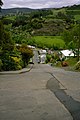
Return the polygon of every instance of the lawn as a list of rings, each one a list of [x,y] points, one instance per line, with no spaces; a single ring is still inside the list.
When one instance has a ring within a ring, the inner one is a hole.
[[[32,38],[36,41],[35,42],[39,48],[40,47],[45,48],[45,47],[50,48],[57,48],[55,49],[59,48],[57,49],[64,48],[65,44],[61,37],[62,36],[35,36]]]
[[[79,20],[80,19],[80,15],[75,15],[74,18],[75,16],[75,20]]]
[[[77,58],[71,57],[66,60],[66,61],[69,65],[70,66],[74,66],[77,62]]]

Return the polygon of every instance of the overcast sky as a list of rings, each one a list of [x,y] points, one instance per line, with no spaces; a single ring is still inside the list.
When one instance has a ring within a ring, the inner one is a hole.
[[[64,6],[72,5],[76,4],[80,4],[80,0],[2,0],[4,4],[2,8],[9,8],[20,7],[24,7],[36,9],[45,8],[56,8]]]

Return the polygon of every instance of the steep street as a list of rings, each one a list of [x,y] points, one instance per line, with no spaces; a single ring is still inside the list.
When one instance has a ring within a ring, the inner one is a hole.
[[[80,120],[80,77],[80,73],[64,71],[64,70],[56,68],[52,68],[51,66],[44,64],[36,64],[38,63],[34,64],[33,69],[29,72],[24,73],[20,74],[6,75],[0,75],[0,120],[61,120]]]

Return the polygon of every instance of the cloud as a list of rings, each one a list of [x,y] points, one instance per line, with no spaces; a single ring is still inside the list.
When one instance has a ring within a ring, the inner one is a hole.
[[[16,7],[20,8],[18,7],[22,7],[22,5],[15,4],[11,4],[12,9],[13,8]]]
[[[35,9],[40,8],[55,8],[65,6],[77,4],[80,4],[80,0],[70,0],[72,1],[68,0],[15,0],[17,1],[11,0],[3,0],[4,6],[3,4],[3,8],[7,8],[18,7],[26,7]]]

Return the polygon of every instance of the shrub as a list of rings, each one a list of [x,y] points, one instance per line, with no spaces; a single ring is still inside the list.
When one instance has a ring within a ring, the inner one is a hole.
[[[31,48],[28,48],[26,44],[23,44],[20,48],[20,53],[21,51],[22,58],[24,65],[25,68],[28,63],[31,57],[32,59],[33,55],[33,52]]]
[[[60,59],[58,53],[54,53],[54,58],[56,61],[60,61]]]
[[[2,70],[7,71],[14,70],[18,70],[22,68],[21,61],[21,59],[16,57],[10,56],[9,53],[5,53],[4,55],[3,53],[2,60],[3,65],[2,66]]]
[[[52,55],[47,54],[46,57],[46,63],[50,62],[52,57],[50,56]]]
[[[68,66],[68,63],[64,61],[61,62],[62,67],[64,67]]]
[[[12,56],[11,58],[16,64],[16,70],[19,70],[23,68],[23,62],[21,58],[16,56]]]
[[[78,61],[75,66],[74,65],[75,70],[79,70],[80,72],[80,61]]]
[[[15,60],[15,63],[19,63],[21,59],[22,58],[14,57],[12,55],[11,59],[12,58],[14,62]]]
[[[2,69],[3,64],[1,58],[0,60],[0,72]]]

